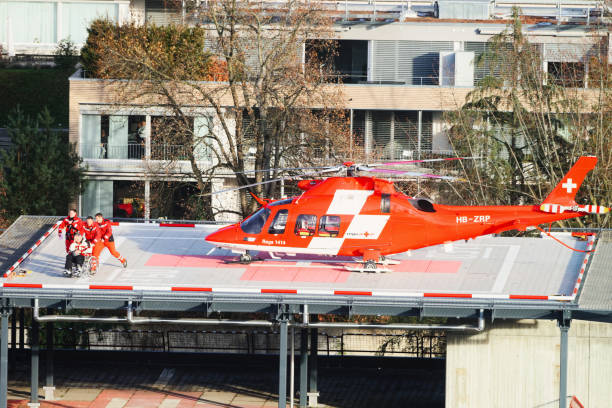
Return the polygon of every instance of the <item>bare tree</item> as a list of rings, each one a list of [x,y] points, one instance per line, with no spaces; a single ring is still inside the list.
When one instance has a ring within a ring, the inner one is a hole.
[[[540,202],[559,181],[579,156],[592,154],[599,158],[598,165],[585,182],[577,198],[580,202],[607,205],[612,201],[612,151],[609,144],[612,136],[610,127],[612,96],[610,88],[609,66],[606,61],[605,48],[596,39],[588,38],[583,47],[584,54],[560,56],[567,61],[582,61],[577,63],[559,63],[553,67],[563,67],[563,73],[553,70],[543,71],[543,58],[541,50],[524,35],[518,11],[515,9],[514,20],[502,33],[493,37],[477,63],[486,68],[488,73],[468,96],[460,109],[447,115],[450,128],[449,137],[452,145],[459,153],[484,157],[477,162],[463,164],[468,184],[455,186],[448,192],[454,200],[468,204],[519,204]],[[601,226],[610,224],[610,217],[596,221]]]
[[[186,6],[196,27],[178,26],[165,27],[128,25],[119,27],[107,22],[95,22],[91,29],[85,55],[93,55],[88,65],[96,77],[107,79],[118,104],[144,104],[164,107],[167,112],[155,135],[160,145],[184,146],[175,156],[190,163],[189,175],[203,194],[209,191],[208,183],[217,175],[231,173],[239,185],[267,182],[282,175],[280,167],[299,167],[316,165],[335,155],[343,156],[348,144],[348,121],[342,108],[344,104],[340,88],[326,83],[325,78],[331,73],[332,65],[320,60],[320,55],[333,55],[333,23],[319,2],[289,1],[274,9],[264,9],[260,3],[231,0],[216,0]],[[254,186],[255,194],[274,195],[276,182]],[[240,191],[240,205],[242,216],[253,210],[245,191]],[[305,51],[306,41],[313,38],[320,39]],[[323,47],[328,52],[321,52],[317,47]]]

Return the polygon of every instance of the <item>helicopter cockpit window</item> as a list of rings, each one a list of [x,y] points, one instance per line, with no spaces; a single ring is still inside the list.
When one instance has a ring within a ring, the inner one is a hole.
[[[302,214],[297,217],[295,228],[295,234],[304,237],[315,235],[317,219],[316,215]]]
[[[283,199],[278,201],[272,202],[268,205],[271,206],[277,206],[282,205],[291,204],[293,200],[293,198],[286,198],[288,199]]]
[[[326,237],[337,237],[339,233],[340,227],[340,216],[335,216],[327,215],[321,217],[319,225],[319,236]]]
[[[242,231],[248,234],[256,234],[260,233],[271,212],[268,208],[262,208],[256,212],[241,223],[241,227]]]
[[[278,211],[269,227],[268,234],[284,234],[286,226],[288,217],[288,209],[282,209]]]

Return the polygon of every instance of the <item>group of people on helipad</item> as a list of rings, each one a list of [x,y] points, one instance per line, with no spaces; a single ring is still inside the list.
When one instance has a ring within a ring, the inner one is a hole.
[[[124,268],[127,268],[127,260],[116,250],[114,240],[111,223],[110,221],[104,218],[102,213],[96,213],[95,218],[89,215],[84,223],[77,215],[76,209],[70,209],[67,217],[64,218],[58,228],[58,234],[60,239],[65,229],[65,246],[67,254],[65,264],[64,275],[70,277],[74,275],[80,276],[82,271],[86,256],[91,256],[90,271],[91,274],[95,274],[99,263],[99,257],[104,248],[107,248],[114,257],[117,258]]]

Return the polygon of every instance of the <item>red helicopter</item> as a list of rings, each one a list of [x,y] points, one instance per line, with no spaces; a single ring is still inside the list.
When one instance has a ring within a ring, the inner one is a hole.
[[[610,208],[594,205],[577,205],[575,196],[585,177],[596,165],[597,157],[583,155],[574,165],[541,205],[507,206],[451,206],[436,204],[427,199],[409,197],[396,190],[392,182],[372,177],[354,176],[355,170],[378,171],[446,179],[453,177],[392,170],[377,169],[370,166],[358,166],[351,162],[344,163],[348,170],[346,177],[332,177],[322,180],[302,180],[297,184],[303,191],[301,196],[273,201],[265,201],[255,197],[263,207],[239,223],[222,228],[206,237],[207,241],[217,246],[241,253],[239,262],[248,263],[254,260],[250,251],[262,251],[292,254],[310,254],[360,257],[363,268],[347,268],[356,271],[385,272],[389,270],[377,266],[394,264],[384,256],[419,248],[511,230],[524,230],[528,227],[581,216],[591,213],[603,214],[609,212]],[[459,159],[449,158],[386,163],[383,165]]]

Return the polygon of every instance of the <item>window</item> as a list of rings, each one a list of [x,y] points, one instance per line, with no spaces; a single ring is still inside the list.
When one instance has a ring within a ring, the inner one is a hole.
[[[319,227],[319,236],[326,237],[337,237],[339,233],[340,227],[340,216],[335,216],[328,215],[321,217]]]
[[[315,235],[317,219],[316,215],[301,214],[297,217],[295,228],[295,234],[304,237]]]
[[[548,61],[548,72],[552,82],[557,85],[565,87],[584,87],[585,83],[585,69],[583,63],[575,62],[556,62]]]
[[[381,194],[381,207],[380,209],[381,213],[390,213],[391,208],[390,195],[391,194]]]
[[[293,198],[288,198],[286,199],[285,199],[270,203],[269,206],[277,206],[282,205],[291,204],[293,200]]]
[[[256,234],[260,233],[262,229],[270,214],[270,210],[266,208],[262,208],[246,219],[241,223],[241,228],[243,232],[250,234]]]
[[[284,234],[288,217],[288,209],[282,209],[278,211],[270,225],[268,232],[271,234]]]

